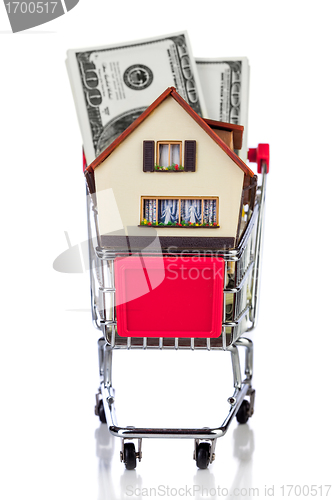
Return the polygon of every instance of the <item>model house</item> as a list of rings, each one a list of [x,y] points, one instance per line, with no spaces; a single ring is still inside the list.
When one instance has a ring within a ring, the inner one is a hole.
[[[256,185],[256,177],[251,170],[233,151],[241,148],[243,127],[201,118],[179,95],[171,86],[151,104],[132,124],[87,167],[85,173],[90,191],[95,192],[100,232],[104,246],[118,246],[117,233],[119,226],[114,226],[116,211],[126,234],[127,228],[137,227],[136,233],[147,236],[150,228],[154,228],[163,248],[174,246],[180,248],[234,248],[238,242],[254,204]]]

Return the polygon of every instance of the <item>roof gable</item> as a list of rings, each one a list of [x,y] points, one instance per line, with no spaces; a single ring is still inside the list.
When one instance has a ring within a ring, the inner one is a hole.
[[[234,162],[238,167],[242,169],[244,173],[253,178],[254,174],[250,168],[228,147],[212,129],[211,126],[218,128],[224,125],[220,122],[209,120],[205,120],[198,115],[190,106],[176,91],[175,87],[169,87],[126,129],[86,168],[86,171],[92,172],[97,167],[116,149],[118,145],[122,143],[131,132],[137,128],[151,113],[155,109],[170,95],[200,126],[215,142]],[[227,124],[231,127],[235,127],[230,124]]]

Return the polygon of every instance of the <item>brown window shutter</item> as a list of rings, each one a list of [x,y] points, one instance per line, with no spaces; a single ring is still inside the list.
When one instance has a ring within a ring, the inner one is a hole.
[[[146,141],[143,141],[143,171],[146,172],[154,172],[154,155],[155,145],[154,141],[150,140]]]
[[[194,172],[196,168],[196,141],[188,140],[190,141],[185,141],[184,163],[184,169],[185,171]]]

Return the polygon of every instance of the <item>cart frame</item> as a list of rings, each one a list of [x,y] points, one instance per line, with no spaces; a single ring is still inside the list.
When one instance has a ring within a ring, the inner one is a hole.
[[[87,201],[91,294],[92,317],[94,325],[103,335],[98,342],[100,385],[96,398],[95,413],[100,416],[101,421],[107,423],[110,433],[122,439],[120,458],[128,469],[135,469],[137,459],[141,462],[142,454],[142,438],[194,438],[194,458],[199,468],[206,468],[215,458],[216,440],[226,433],[234,417],[241,423],[253,415],[254,409],[255,391],[252,387],[253,363],[253,342],[241,335],[254,329],[257,323],[260,280],[266,186],[266,177],[268,170],[268,160],[261,162],[259,171],[262,175],[261,187],[258,185],[254,209],[237,249],[229,250],[222,250],[218,253],[226,262],[234,262],[236,267],[234,286],[224,288],[224,297],[231,293],[233,297],[233,313],[232,320],[226,320],[226,309],[224,304],[222,332],[220,337],[203,339],[151,338],[124,338],[117,335],[117,325],[115,295],[114,262],[119,253],[101,246],[101,241],[98,231],[98,216],[93,197],[88,194]],[[115,393],[112,383],[112,367],[113,349],[200,349],[229,351],[231,355],[234,391],[232,396],[227,399],[230,406],[229,412],[221,426],[212,428],[152,428],[122,427],[117,424],[115,409]],[[240,347],[245,348],[245,357],[244,378],[242,378],[239,354]],[[138,440],[137,452],[132,444],[130,449],[127,444],[134,439]],[[236,307],[239,297],[243,305],[246,299],[246,307]],[[250,288],[250,299],[243,295]]]

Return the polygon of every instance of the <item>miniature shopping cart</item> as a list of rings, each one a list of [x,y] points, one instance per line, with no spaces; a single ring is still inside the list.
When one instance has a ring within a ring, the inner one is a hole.
[[[217,259],[223,271],[222,280],[215,280],[213,289],[207,301],[207,308],[215,300],[223,302],[222,317],[222,328],[219,336],[203,338],[192,334],[182,337],[158,334],[146,336],[141,327],[134,327],[135,333],[131,334],[131,329],[126,319],[128,301],[123,296],[123,288],[131,285],[131,271],[136,276],[141,262],[161,263],[162,268],[171,256],[162,250],[158,243],[149,245],[144,249],[129,245],[128,250],[118,251],[110,246],[105,246],[99,232],[99,216],[93,194],[87,194],[92,314],[94,325],[101,331],[102,336],[98,342],[100,385],[96,398],[95,412],[103,423],[107,423],[110,433],[121,438],[122,444],[120,456],[127,469],[135,469],[137,460],[142,459],[142,438],[194,438],[194,459],[199,469],[205,469],[215,458],[216,440],[226,433],[234,416],[241,425],[253,415],[254,409],[255,391],[252,386],[253,360],[253,345],[251,340],[242,336],[256,327],[260,276],[260,266],[263,232],[266,179],[269,167],[269,148],[267,144],[260,144],[257,149],[249,150],[249,160],[257,162],[258,172],[261,176],[261,185],[257,187],[254,203],[239,244],[233,249],[219,250]],[[228,400],[230,407],[229,413],[219,428],[152,428],[122,427],[117,424],[115,412],[115,394],[112,384],[112,354],[115,349],[166,349],[213,350],[230,351],[233,373],[234,393]],[[239,347],[245,348],[245,375],[242,379],[239,355]],[[132,322],[141,322],[140,309],[128,310],[132,317]],[[128,335],[119,335],[118,330],[120,321]],[[216,263],[216,257],[211,257],[210,264]],[[190,248],[186,254],[190,260],[191,252]],[[127,282],[126,271],[129,277]]]

